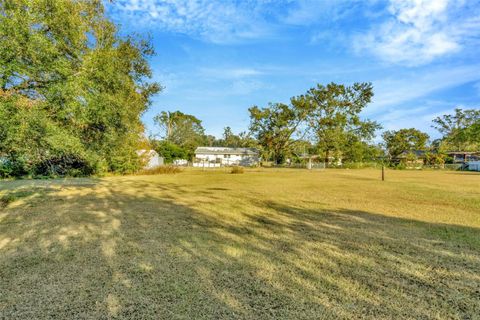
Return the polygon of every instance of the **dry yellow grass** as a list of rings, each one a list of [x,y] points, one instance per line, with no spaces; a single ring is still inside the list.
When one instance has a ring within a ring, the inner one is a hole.
[[[380,181],[380,172],[373,170],[333,170],[319,171],[260,169],[248,170],[242,175],[233,175],[224,170],[210,171],[187,170],[176,175],[138,176],[42,181],[16,181],[0,182],[0,198],[7,199],[0,208],[0,318],[115,318],[122,319],[257,318],[287,319],[300,318],[474,319],[480,316],[480,175],[471,173],[422,171],[388,171],[385,182]]]
[[[168,174],[174,174],[182,172],[182,168],[178,167],[179,166],[167,165],[163,165],[148,169],[144,169],[137,173],[140,175],[149,175]]]

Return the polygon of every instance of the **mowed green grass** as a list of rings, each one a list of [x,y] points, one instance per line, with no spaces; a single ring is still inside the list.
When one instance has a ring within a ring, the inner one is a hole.
[[[61,318],[84,319],[267,319],[480,319],[480,175],[473,173],[422,171],[387,171],[385,182],[380,181],[380,170],[328,170],[324,171],[253,169],[237,175],[229,174],[225,170],[207,171],[188,170],[176,175],[136,176],[44,181],[0,181],[0,305],[0,318],[15,319]]]

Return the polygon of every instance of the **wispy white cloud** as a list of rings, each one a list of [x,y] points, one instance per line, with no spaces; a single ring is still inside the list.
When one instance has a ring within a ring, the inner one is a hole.
[[[367,5],[369,1],[361,0],[297,0],[295,1],[290,1],[289,9],[283,19],[282,19],[284,23],[296,25],[312,25],[341,20],[349,15],[357,9],[357,7]]]
[[[397,122],[402,119],[409,118],[413,116],[418,116],[418,115],[423,113],[429,109],[429,107],[427,106],[419,106],[421,107],[416,107],[407,109],[401,108],[392,108],[391,110],[387,111],[376,117],[376,120],[381,122],[382,123],[393,123]]]
[[[480,26],[479,9],[474,7],[468,7],[464,1],[446,0],[390,0],[390,4],[387,9],[390,17],[379,25],[374,24],[368,32],[355,37],[354,46],[357,52],[364,51],[369,51],[385,61],[411,66],[426,64],[437,58],[458,52],[470,41],[480,36]]]
[[[235,81],[232,83],[231,90],[229,90],[230,95],[231,94],[238,95],[245,95],[253,93],[253,92],[265,89],[270,89],[271,87],[262,81],[255,79],[251,79],[247,80],[241,80]]]
[[[265,72],[255,68],[246,67],[224,68],[208,68],[204,67],[199,69],[199,74],[205,77],[219,79],[239,79],[248,77],[257,76],[265,74]]]
[[[270,32],[270,26],[266,24],[260,13],[262,7],[267,5],[267,1],[241,1],[203,0],[118,0],[106,6],[114,18],[131,24],[148,26],[156,29],[172,31],[186,34],[216,43],[228,43],[267,36]]]
[[[218,95],[247,95],[259,90],[272,88],[259,78],[262,76],[269,74],[266,71],[255,68],[247,67],[236,67],[232,68],[201,68],[197,71],[200,78],[216,81],[219,81],[227,85],[225,90],[216,91]]]
[[[419,73],[415,73],[404,75],[398,75],[394,78],[380,79],[373,81],[375,94],[374,99],[374,103],[367,108],[367,113],[372,114],[387,108],[399,105],[405,102],[424,97],[434,92],[441,90],[459,86],[463,84],[480,80],[480,64],[438,69],[433,69]]]

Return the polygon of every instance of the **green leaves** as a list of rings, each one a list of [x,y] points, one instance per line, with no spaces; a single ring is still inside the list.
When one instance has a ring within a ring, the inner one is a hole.
[[[199,119],[192,115],[186,114],[179,111],[169,112],[171,111],[162,111],[161,113],[154,117],[154,122],[159,125],[163,132],[163,138],[167,141],[187,150],[189,158],[193,153],[193,152],[196,147],[206,143],[205,131]]]
[[[400,154],[405,153],[411,153],[417,150],[424,151],[427,149],[427,143],[429,139],[429,135],[418,130],[414,128],[407,129],[403,129],[395,131],[387,131],[382,134],[382,136],[385,142],[385,146],[390,157],[391,158],[397,158]]]
[[[300,135],[301,128],[301,124],[305,121],[307,114],[301,107],[299,102],[294,102],[292,97],[292,104],[288,105],[280,103],[270,104],[265,108],[261,108],[254,106],[249,109],[251,121],[250,126],[250,130],[259,142],[270,155],[275,163],[282,163],[286,157],[290,154],[292,147],[296,140],[293,135]]]
[[[442,139],[442,148],[451,151],[470,151],[468,150],[477,151],[480,147],[480,136],[479,132],[480,122],[480,110],[474,109],[464,110],[457,108],[454,114],[449,114],[438,117],[433,120],[434,124],[433,127],[435,128],[444,135]]]
[[[49,158],[62,159],[68,154],[69,159],[78,159],[97,170],[108,170],[125,172],[137,170],[138,164],[136,153],[144,129],[139,117],[150,105],[150,97],[161,89],[160,85],[147,81],[152,74],[146,58],[153,52],[148,40],[135,40],[131,38],[122,38],[117,35],[115,25],[104,16],[102,0],[77,1],[73,0],[58,1],[44,0],[4,0],[0,6],[0,117],[6,120],[0,123],[0,157],[12,157],[19,155],[33,165]],[[69,160],[65,163],[80,163]]]
[[[374,121],[362,120],[359,114],[371,100],[373,93],[373,89],[371,83],[356,83],[352,86],[348,86],[331,83],[326,86],[319,85],[308,90],[306,94],[291,98],[291,105],[271,104],[266,108],[261,109],[255,106],[249,109],[251,120],[250,128],[264,148],[270,151],[274,160],[280,162],[285,158],[295,144],[309,135],[316,145],[317,151],[325,153],[325,161],[329,161],[333,153],[338,155],[345,154],[359,154],[370,148],[364,148],[364,142],[373,139],[376,130],[380,129],[380,125]],[[351,148],[363,148],[358,152],[352,152]]]

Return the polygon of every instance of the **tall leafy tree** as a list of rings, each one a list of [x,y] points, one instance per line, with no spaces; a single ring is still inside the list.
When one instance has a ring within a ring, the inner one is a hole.
[[[229,147],[233,147],[237,148],[241,146],[240,138],[239,136],[234,134],[232,130],[229,126],[228,126],[224,128],[223,137],[223,141],[224,146]]]
[[[259,147],[258,141],[249,133],[251,132],[243,131],[238,134],[238,135],[240,143],[239,147],[250,148],[255,148]]]
[[[205,131],[202,125],[202,121],[192,115],[186,114],[179,111],[172,112],[162,112],[158,115],[154,117],[154,122],[163,130],[164,136],[163,134],[164,139],[181,147],[189,150],[189,157],[193,154],[194,149],[198,146],[208,143]]]
[[[283,162],[295,143],[302,135],[300,132],[303,124],[306,119],[308,112],[303,106],[301,102],[296,100],[296,98],[292,98],[292,103],[288,105],[280,103],[271,104],[267,107],[261,108],[254,106],[249,109],[251,121],[250,126],[250,131],[264,149],[268,157],[278,164]]]
[[[315,87],[310,89],[306,94],[297,98],[297,100],[303,103],[308,111],[308,122],[313,132],[319,151],[324,153],[325,162],[329,162],[331,157],[343,154],[349,144],[351,147],[353,144],[371,140],[375,136],[375,131],[382,127],[376,122],[368,120],[361,119],[360,112],[370,103],[373,96],[373,86],[369,83],[356,83],[351,86],[347,86],[339,84],[331,83],[325,86],[320,84]]]
[[[173,137],[173,132],[176,125],[176,123],[180,121],[181,117],[185,116],[182,112],[178,111],[170,112],[172,111],[162,111],[162,112],[154,117],[154,121],[160,128],[162,132],[163,130],[163,138],[166,140],[171,140]]]
[[[402,129],[394,131],[385,131],[382,135],[386,149],[390,158],[396,158],[401,154],[405,152],[410,153],[416,150],[427,151],[427,143],[429,139],[429,135],[414,128],[410,128],[408,129]]]
[[[242,147],[256,147],[258,143],[249,133],[245,132],[240,132],[238,135],[234,133],[231,128],[227,126],[224,130],[222,137],[222,139],[216,141],[216,146],[221,146],[237,148]]]
[[[438,117],[433,120],[434,124],[433,127],[443,134],[442,142],[443,142],[442,147],[451,151],[466,151],[470,150],[475,151],[480,147],[480,142],[478,138],[478,128],[480,121],[480,109],[475,109],[463,110],[459,108],[454,110],[454,114],[448,114]]]
[[[467,130],[468,130],[468,134],[471,140],[472,141],[476,142],[477,151],[479,148],[480,150],[480,120],[478,120],[470,126]]]
[[[148,41],[136,41],[131,38],[118,37],[115,25],[105,17],[102,1],[98,0],[81,1],[69,0],[60,1],[40,0],[5,0],[0,3],[0,136],[0,155],[12,162],[24,161],[26,170],[44,168],[46,173],[61,174],[73,166],[86,173],[108,170],[125,172],[135,170],[139,164],[136,150],[144,129],[139,117],[149,106],[151,95],[161,90],[159,84],[147,82],[152,73],[146,59],[153,51]]]

